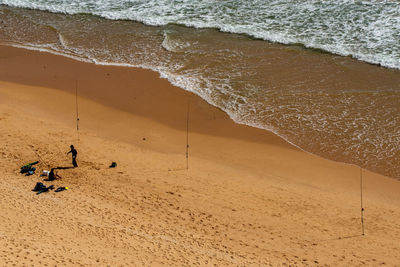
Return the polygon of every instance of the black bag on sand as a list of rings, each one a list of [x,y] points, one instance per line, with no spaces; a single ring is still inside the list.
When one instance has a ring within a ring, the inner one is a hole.
[[[118,165],[117,164],[116,162],[112,162],[110,166],[108,167],[110,168],[114,168]]]
[[[41,191],[37,192],[37,195],[42,193],[47,192],[50,190],[53,190],[54,189],[54,185],[50,185],[49,187],[44,187]]]
[[[43,188],[47,188],[46,187],[43,183],[39,182],[37,182],[33,190],[31,190],[37,192],[42,190]]]

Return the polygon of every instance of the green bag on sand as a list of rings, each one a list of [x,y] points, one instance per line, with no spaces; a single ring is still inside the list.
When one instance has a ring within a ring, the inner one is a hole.
[[[25,165],[23,165],[20,169],[20,173],[25,173],[29,172],[32,168],[32,166],[40,162],[38,161],[34,161],[36,162],[29,163]]]

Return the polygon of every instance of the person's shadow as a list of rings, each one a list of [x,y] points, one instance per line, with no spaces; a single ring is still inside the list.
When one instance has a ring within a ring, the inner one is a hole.
[[[68,167],[58,167],[54,168],[55,170],[58,169],[63,169],[61,170],[68,169],[73,169],[75,168],[70,166]]]

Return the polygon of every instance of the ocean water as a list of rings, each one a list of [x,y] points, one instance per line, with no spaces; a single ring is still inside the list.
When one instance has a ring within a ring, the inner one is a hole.
[[[371,0],[367,1],[341,0],[332,1],[318,0],[250,0],[246,1],[236,0],[221,1],[201,0],[96,0],[0,0],[0,4],[67,14],[90,14],[113,20],[129,20],[141,22],[148,25],[163,26],[169,24],[176,24],[198,28],[214,28],[224,32],[245,34],[260,39],[287,44],[297,43],[308,47],[322,49],[329,52],[345,56],[352,56],[361,60],[392,68],[400,68],[400,5],[398,1]]]
[[[186,90],[191,91],[224,111],[236,122],[270,130],[303,149],[329,159],[355,164],[373,171],[400,179],[400,33],[400,3],[396,1],[285,1],[281,0],[263,1],[126,1],[102,0],[98,1],[24,0],[0,1],[0,43],[51,52],[98,64],[148,68],[157,71],[172,83]]]

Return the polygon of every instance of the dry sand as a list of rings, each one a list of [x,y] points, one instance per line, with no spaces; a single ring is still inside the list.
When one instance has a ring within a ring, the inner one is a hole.
[[[0,210],[0,266],[212,266],[355,266],[400,265],[400,181],[364,171],[365,236],[361,235],[360,212],[360,172],[357,167],[329,161],[303,152],[271,133],[234,123],[222,112],[193,95],[173,86],[153,72],[139,69],[99,66],[49,54],[2,46],[0,50]],[[71,143],[77,147],[79,168],[58,171],[62,179],[48,185],[69,186],[70,190],[58,193],[52,192],[35,195],[31,190],[39,179],[38,175],[24,176],[18,173],[20,165],[40,159],[39,170],[57,166],[71,166],[70,157],[66,155]],[[75,121],[75,83],[78,79],[80,129],[78,138]],[[188,102],[189,106],[189,170],[186,170],[186,125]],[[113,160],[119,164],[115,169],[107,168]]]

